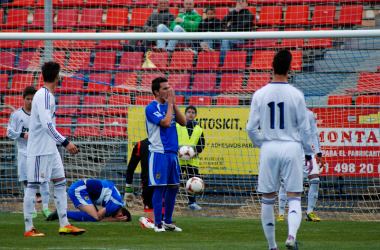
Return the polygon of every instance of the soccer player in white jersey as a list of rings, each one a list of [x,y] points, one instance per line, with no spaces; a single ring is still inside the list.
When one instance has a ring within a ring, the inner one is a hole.
[[[59,234],[82,234],[86,230],[77,228],[69,224],[67,217],[67,199],[65,174],[61,158],[56,145],[56,141],[60,143],[72,154],[77,154],[78,150],[75,145],[71,143],[56,130],[55,123],[55,101],[54,92],[59,80],[60,65],[55,62],[46,62],[42,67],[42,73],[44,81],[44,86],[35,94],[32,106],[30,121],[27,151],[28,185],[25,193],[24,202],[25,237],[40,237],[45,235],[39,232],[34,228],[32,217],[35,201],[36,192],[42,183],[52,180],[54,184],[54,198],[60,221]]]
[[[155,223],[154,232],[177,231],[183,231],[179,227],[175,226],[172,220],[172,216],[174,209],[176,195],[178,191],[180,182],[180,167],[177,156],[179,147],[178,142],[178,137],[176,127],[176,122],[182,126],[186,126],[186,119],[175,104],[176,99],[175,94],[165,78],[160,77],[152,80],[152,91],[156,99],[148,105],[145,110],[148,139],[150,143],[149,148],[149,185],[154,187],[154,192],[152,201],[154,211]],[[168,187],[164,197],[165,201],[165,206],[164,219],[162,222],[162,199],[166,186]]]
[[[269,249],[277,249],[277,245],[275,239],[275,224],[274,211],[275,195],[279,188],[279,176],[282,176],[287,193],[289,205],[288,224],[288,236],[285,244],[288,249],[297,249],[296,235],[300,225],[302,217],[301,204],[300,196],[303,189],[302,174],[303,170],[301,158],[304,151],[305,155],[306,161],[310,163],[309,171],[312,167],[311,155],[314,153],[311,144],[310,126],[307,117],[306,110],[306,106],[303,93],[287,83],[287,76],[291,68],[292,54],[286,50],[282,50],[275,55],[273,59],[273,81],[254,93],[251,104],[248,122],[246,126],[247,132],[253,144],[260,149],[260,157],[258,183],[258,190],[262,195],[262,205],[261,216],[263,229],[269,245]]]
[[[303,163],[304,169],[303,176],[304,180],[308,178],[310,183],[309,187],[308,198],[307,216],[306,220],[308,221],[319,222],[321,219],[314,214],[313,210],[318,199],[319,183],[320,182],[319,175],[319,168],[323,166],[322,152],[321,149],[314,113],[307,109],[307,117],[310,124],[310,128],[312,139],[312,143],[315,150],[316,156],[314,154],[312,155],[313,167],[310,173],[307,170],[308,166]],[[277,221],[283,221],[284,219],[285,208],[287,196],[286,195],[286,191],[284,187],[283,181],[281,179],[280,189],[278,194],[279,204],[279,217]]]
[[[24,106],[20,108],[12,113],[10,118],[7,130],[7,136],[12,139],[17,141],[18,155],[17,159],[18,167],[18,171],[19,181],[24,183],[24,193],[28,184],[27,177],[27,147],[30,115],[32,106],[32,101],[36,91],[35,87],[31,86],[27,86],[23,92],[23,96]],[[48,207],[49,199],[49,186],[47,182],[40,185],[40,191],[43,205],[42,214],[46,217],[50,215],[50,211]],[[37,212],[34,207],[33,218],[37,218]]]

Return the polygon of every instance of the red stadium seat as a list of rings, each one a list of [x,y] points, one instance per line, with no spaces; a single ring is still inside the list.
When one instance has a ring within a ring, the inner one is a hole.
[[[199,54],[197,64],[195,68],[194,66],[194,70],[215,70],[219,69],[220,52],[218,51],[201,51]]]
[[[333,95],[328,97],[328,101],[327,105],[351,105],[352,103],[352,96],[350,95]]]
[[[212,100],[211,96],[191,96],[190,98],[189,105],[194,105],[201,106],[203,105],[208,106],[212,104]]]
[[[17,73],[13,75],[12,83],[10,91],[12,93],[22,93],[27,86],[33,86],[33,74],[21,74]]]
[[[340,13],[339,20],[335,23],[338,25],[362,25],[363,7],[362,5],[343,5]]]
[[[131,99],[129,95],[112,95],[109,100],[108,105],[131,105]],[[105,112],[106,115],[117,116],[126,116],[128,113],[128,108],[123,108],[109,107]]]
[[[89,64],[90,62],[90,60],[91,52],[71,52],[69,60],[67,67],[64,68],[64,70],[74,71],[75,72],[80,69],[83,69],[84,66]]]
[[[332,38],[310,38],[307,44],[306,43],[301,47],[306,48],[331,48],[332,46]],[[312,31],[327,30],[332,30],[332,28],[313,28]]]
[[[100,136],[100,126],[101,120],[96,118],[83,118],[81,117],[77,119],[77,124],[87,124],[90,126],[91,124],[91,127],[79,127],[79,126],[76,128],[74,133],[73,136],[78,136],[95,137]]]
[[[96,49],[111,49],[120,50],[122,49],[122,45],[120,44],[120,40],[99,40],[99,43],[96,45],[95,46]],[[121,33],[121,30],[102,30],[102,33]]]
[[[78,22],[78,19],[79,9],[59,9],[58,12],[56,24],[54,24],[54,27],[60,27],[64,28],[69,27],[73,27],[77,26]]]
[[[62,136],[67,137],[71,136],[71,128],[69,127],[58,127],[60,126],[56,127],[56,129]]]
[[[82,5],[84,1],[85,0],[59,0],[59,2],[55,5],[58,7],[78,7]]]
[[[65,67],[66,56],[66,52],[62,51],[53,51],[53,60],[58,63],[60,64],[61,68],[64,67]]]
[[[61,88],[56,89],[56,92],[61,93],[72,93],[83,92],[83,78],[84,78],[83,74],[77,74],[72,77],[68,77],[66,76],[62,77],[62,83]]]
[[[356,104],[357,105],[380,105],[380,95],[360,95],[357,97]]]
[[[127,135],[127,129],[126,125],[127,123],[127,119],[125,118],[105,118],[104,123],[105,124],[111,124],[120,125],[125,124],[125,126],[121,127],[120,126],[114,127],[104,126],[102,132],[101,131],[101,136],[108,137],[126,137]]]
[[[278,39],[255,39],[253,44],[251,43],[243,45],[238,45],[238,47],[245,48],[273,48],[277,46],[278,44]],[[279,31],[279,29],[258,29],[255,31],[260,32],[266,32],[275,31]]]
[[[222,69],[225,70],[244,70],[246,67],[246,63],[247,51],[228,51],[226,54],[224,61],[224,63]]]
[[[176,105],[183,105],[184,100],[184,96],[180,95],[176,95]]]
[[[23,46],[23,47],[28,48],[34,48],[39,49],[44,47],[45,45],[45,41],[41,40],[25,40]],[[61,48],[65,49],[69,47],[71,43],[71,41],[69,40],[54,40],[53,43],[53,47],[57,48]],[[72,30],[68,29],[55,29],[54,28],[53,33],[72,33]],[[25,32],[30,33],[44,33],[43,30],[28,30]]]
[[[178,15],[178,7],[170,7],[169,9],[169,13],[170,12],[175,15],[176,18]]]
[[[222,5],[234,6],[236,5],[236,1],[234,0],[213,0],[208,3],[211,5],[217,5],[215,6]]]
[[[26,27],[27,25],[28,10],[26,9],[12,9],[10,10],[9,10],[6,21],[6,23],[1,25],[1,28],[11,28]]]
[[[133,0],[112,0],[107,4],[110,6],[124,7],[125,6],[133,5]]]
[[[95,40],[74,40],[73,45],[72,43],[71,48],[78,49],[76,48],[89,49],[94,49],[95,47]],[[94,29],[88,29],[84,30],[77,30],[76,33],[96,33],[96,30]]]
[[[22,51],[20,55],[18,64],[17,68],[23,70],[40,70],[39,64],[40,62],[40,52],[34,52]]]
[[[132,11],[132,15],[131,22],[127,25],[130,26],[137,27],[141,27],[145,24],[149,17],[153,12],[153,8],[134,8]]]
[[[108,8],[106,21],[105,23],[100,25],[100,26],[105,27],[123,27],[127,25],[128,23],[128,9],[116,8],[110,8],[109,10]]]
[[[163,73],[144,73],[142,77],[141,83],[140,85],[140,89],[138,90],[142,91],[151,92],[152,81],[156,78],[159,77],[165,77],[165,74]]]
[[[281,44],[278,44],[277,47],[284,48],[298,48],[303,47],[304,43],[304,39],[282,39],[282,40]],[[285,31],[305,31],[305,29],[303,28],[294,29],[290,28],[286,28]]]
[[[219,91],[222,92],[232,92],[236,93],[243,92],[242,83],[243,85],[243,74],[241,73],[224,73],[222,76],[221,81],[219,87]]]
[[[0,127],[0,138],[6,138],[7,136],[7,127]]]
[[[171,63],[169,68],[172,70],[188,70],[192,69],[193,65],[193,61],[194,53],[190,51],[188,52],[174,51],[173,55],[172,56]]]
[[[213,93],[217,91],[216,88],[216,80],[217,76],[216,73],[198,73],[194,75],[194,80],[193,85],[191,91],[194,92],[198,92]]]
[[[23,97],[22,95],[18,96],[11,95],[13,96],[6,96],[5,99],[4,106],[10,106],[14,108],[16,110],[24,106],[24,102]],[[6,108],[4,107],[0,112],[0,114],[1,116],[10,115],[14,110],[10,108]]]
[[[57,126],[58,124],[63,125],[61,124],[66,125],[71,125],[72,123],[72,118],[70,117],[58,117],[57,116],[56,121]]]
[[[136,95],[135,105],[142,106],[146,106],[150,103],[155,99],[153,95],[138,95],[137,97]]]
[[[40,75],[39,73],[37,82],[36,87],[37,91],[38,90],[43,87],[44,83],[43,77],[41,73]]]
[[[287,6],[286,14],[284,22],[279,23],[281,24],[288,25],[299,25],[306,24],[308,21],[308,14],[309,6],[307,5],[299,5],[297,6]]]
[[[44,9],[35,9],[32,23],[27,26],[34,27],[43,27],[45,26],[44,17],[45,17],[45,13]],[[54,20],[55,11],[54,8],[53,11],[52,16]]]
[[[96,54],[94,63],[92,67],[89,67],[89,65],[85,65],[84,70],[110,70],[114,69],[115,62],[116,52],[97,52]]]
[[[94,8],[105,7],[109,5],[109,0],[86,0],[85,2],[81,2],[79,5],[79,6],[84,7],[89,7]]]
[[[190,82],[190,74],[188,73],[184,74],[170,74],[168,78],[168,82],[170,87],[174,88],[174,91],[177,92],[187,92],[191,90],[189,90]]]
[[[86,95],[83,100],[82,106],[83,105],[101,105],[105,106],[106,98],[104,95],[98,96],[88,96]],[[94,108],[88,107],[83,107],[80,113],[82,115],[95,115],[104,114],[104,107],[98,107]]]
[[[8,49],[19,48],[23,47],[21,45],[21,40],[0,40],[0,48],[6,48]],[[3,33],[20,33],[23,31],[21,30],[15,30],[9,29],[11,30],[4,30],[0,31]],[[0,11],[0,20],[2,20],[2,15],[1,13],[3,12],[1,8]]]
[[[134,70],[140,68],[141,65],[143,60],[143,53],[141,52],[123,52],[122,55],[119,67],[115,67],[115,70]]]
[[[359,77],[358,83],[356,88],[354,89],[347,89],[344,91],[351,93],[380,93],[380,73],[361,73]]]
[[[155,68],[144,68],[144,70],[151,69],[153,70],[158,69],[167,69],[168,67],[169,56],[169,52],[152,52],[150,56],[149,55],[149,60],[157,67]]]
[[[231,106],[239,105],[239,97],[237,96],[218,96],[217,100],[216,105]]]
[[[81,20],[79,24],[77,25],[80,27],[93,27],[100,26],[102,22],[103,9],[86,9],[86,8],[82,10]]]
[[[4,118],[0,117],[0,124],[8,124],[9,123],[9,119],[11,118]]]
[[[104,93],[110,91],[111,87],[111,79],[112,75],[111,74],[101,73],[91,73],[89,79],[88,86],[84,91],[84,92],[93,93]]]
[[[43,0],[37,0],[37,3],[34,5],[37,7],[45,7],[45,1]],[[54,8],[55,7],[59,5],[59,1],[61,0],[52,0],[52,4]]]
[[[268,71],[272,69],[271,63],[272,65],[273,58],[275,54],[275,51],[255,51],[252,56],[252,62],[249,68],[250,69],[259,70],[263,70]]]
[[[313,12],[313,16],[311,21],[306,24],[316,26],[327,25],[331,25],[334,23],[335,15],[335,6],[333,5],[326,5],[328,6],[322,5],[316,5],[315,8]]]
[[[58,105],[79,105],[80,103],[80,96],[78,95],[69,96],[67,95],[63,95],[59,97],[59,100]],[[56,115],[76,115],[78,110],[78,107],[69,108],[65,107],[66,108],[60,107],[59,106],[56,110]],[[71,125],[71,122],[70,123]]]
[[[137,90],[137,73],[118,73],[115,75],[115,79],[114,86],[112,89],[113,92],[133,92]]]
[[[215,17],[220,19],[221,21],[230,11],[229,7],[216,7],[215,10]],[[254,12],[253,14],[255,14]]]
[[[13,52],[0,52],[0,70],[5,71],[3,70],[10,71],[14,70],[15,64],[15,53]]]
[[[293,70],[296,71],[301,71],[302,67],[302,59],[303,51],[301,50],[290,50],[291,53],[293,58],[292,57],[292,61],[291,65]]]
[[[2,94],[9,93],[10,91],[8,87],[9,81],[8,83],[9,79],[9,75],[7,74],[0,74],[0,93]]]
[[[279,25],[282,17],[282,7],[278,6],[262,6],[260,10],[260,17],[258,22],[255,23],[258,25],[268,26],[273,25]]]
[[[11,3],[3,3],[3,6],[6,7],[30,7],[35,6],[35,0],[15,0]]]
[[[135,0],[134,4],[137,5],[144,6],[148,6],[157,5],[158,3],[158,1],[156,0]]]
[[[194,8],[197,12],[202,18],[203,20],[203,7],[199,8]]]
[[[246,92],[254,92],[256,91],[267,84],[270,83],[271,78],[271,74],[269,73],[251,73],[249,77],[245,91]]]

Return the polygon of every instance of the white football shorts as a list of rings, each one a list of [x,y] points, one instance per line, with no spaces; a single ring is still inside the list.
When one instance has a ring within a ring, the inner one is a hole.
[[[314,155],[312,155],[313,168],[312,169],[310,173],[307,172],[307,168],[309,167],[309,163],[306,167],[305,164],[305,159],[303,155],[303,165],[302,163],[303,169],[303,177],[304,179],[308,179],[308,176],[313,175],[319,175],[319,166],[316,161],[316,159]]]
[[[27,173],[28,175],[27,166],[27,155],[21,154],[19,152],[17,160],[18,168],[18,174],[19,180],[20,182],[27,181]]]
[[[278,191],[280,183],[279,181],[280,175],[284,182],[284,186],[287,192],[302,192],[303,188],[303,180],[302,153],[302,148],[301,143],[289,141],[266,141],[261,145],[258,182],[258,192],[263,193],[270,193]]]
[[[58,150],[54,154],[38,156],[28,156],[27,160],[28,166],[28,182],[37,182],[41,183],[48,182],[55,179],[61,178],[65,178],[64,169],[61,157]]]

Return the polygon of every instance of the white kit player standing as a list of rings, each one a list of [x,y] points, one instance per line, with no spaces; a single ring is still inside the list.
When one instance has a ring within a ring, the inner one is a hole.
[[[310,130],[312,138],[312,143],[315,151],[316,157],[314,154],[312,155],[313,167],[309,173],[308,166],[303,161],[303,176],[304,180],[309,179],[308,204],[306,218],[307,221],[319,222],[321,219],[315,215],[313,211],[316,204],[318,198],[319,186],[320,179],[319,176],[319,168],[323,166],[322,152],[319,139],[315,117],[313,112],[307,109],[307,115],[309,122],[310,126]],[[280,189],[278,193],[279,205],[279,217],[277,221],[283,221],[284,219],[285,207],[287,198],[286,191],[284,187],[283,181],[281,179],[281,185]]]
[[[307,111],[303,93],[287,83],[287,76],[291,68],[292,54],[286,50],[282,50],[275,55],[273,61],[273,81],[254,93],[251,104],[249,119],[246,127],[248,135],[255,146],[261,148],[260,153],[260,158],[258,182],[258,190],[262,194],[262,208],[261,212],[262,224],[270,249],[277,249],[277,245],[275,239],[275,224],[274,211],[275,195],[279,188],[279,176],[281,175],[284,181],[285,188],[287,192],[289,205],[288,224],[288,237],[285,244],[288,249],[297,249],[296,235],[300,225],[302,217],[301,204],[300,196],[303,189],[303,183],[302,178],[303,174],[302,161],[302,152],[304,152],[306,160],[310,163],[310,169],[312,166],[311,155],[314,153],[312,147],[309,122],[306,113]]]
[[[27,177],[27,149],[29,130],[29,124],[30,116],[32,105],[32,101],[36,91],[35,87],[31,86],[28,86],[24,89],[23,94],[24,106],[15,111],[11,114],[7,130],[7,136],[12,139],[17,141],[18,155],[17,160],[19,181],[24,183],[24,191],[25,192],[28,184]],[[50,214],[50,210],[48,209],[49,197],[49,186],[47,182],[40,185],[40,191],[43,205],[42,214],[47,218]],[[37,212],[34,207],[33,218],[37,218]]]
[[[56,142],[60,143],[72,154],[77,154],[78,150],[75,145],[71,143],[56,130],[55,125],[55,101],[54,92],[59,80],[60,65],[55,62],[46,62],[41,68],[44,81],[44,86],[35,94],[32,106],[32,110],[30,118],[29,135],[29,140],[27,148],[28,184],[25,194],[24,201],[24,211],[25,231],[24,236],[29,237],[40,237],[46,235],[39,232],[33,227],[33,221],[32,217],[37,189],[43,183],[52,180],[54,184],[54,200],[58,212],[60,224],[58,232],[61,234],[82,234],[86,230],[77,228],[69,224],[67,217],[67,195],[66,188],[67,184],[61,157],[56,146]]]

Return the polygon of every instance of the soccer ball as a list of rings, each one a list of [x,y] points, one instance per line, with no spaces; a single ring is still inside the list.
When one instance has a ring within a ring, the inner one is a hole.
[[[189,146],[182,146],[179,151],[178,155],[181,160],[190,160],[195,157],[195,152],[193,148]]]
[[[203,192],[204,188],[204,184],[203,180],[197,177],[193,177],[189,179],[186,184],[186,190],[189,194],[193,195],[197,195]]]

